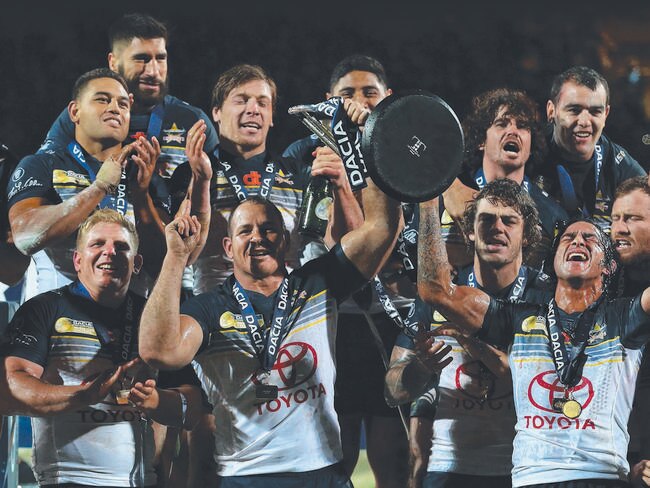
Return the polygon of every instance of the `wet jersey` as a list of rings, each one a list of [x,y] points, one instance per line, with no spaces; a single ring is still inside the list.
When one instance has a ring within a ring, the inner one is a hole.
[[[488,476],[501,476],[510,474],[512,467],[512,444],[514,436],[515,416],[512,391],[512,381],[510,377],[497,377],[479,360],[473,359],[454,337],[444,336],[445,343],[452,347],[452,362],[441,371],[437,392],[430,392],[429,398],[437,398],[433,428],[432,448],[427,471],[432,472],[450,472],[462,474]],[[505,299],[535,301],[549,297],[549,280],[543,273],[524,266],[514,282],[496,295]],[[450,325],[444,316],[419,299],[416,299],[415,311],[407,318],[411,324],[422,323],[429,324],[429,329],[433,330]],[[456,280],[461,285],[472,284],[480,288],[474,279],[472,266],[461,269]],[[413,350],[415,346],[412,340],[402,332],[395,345]],[[497,343],[500,349],[505,350],[507,345]],[[419,417],[421,412],[413,412]]]
[[[585,362],[578,383],[571,390],[573,396],[582,406],[582,413],[572,420],[553,408],[554,399],[565,398],[565,389],[559,381],[550,345],[547,312],[547,305],[515,304],[492,299],[479,337],[491,343],[511,341],[510,362],[517,420],[513,454],[513,486],[518,486],[583,479],[626,479],[629,468],[626,459],[628,436],[626,428],[634,394],[635,383],[644,345],[650,337],[650,318],[643,310],[638,296],[601,302],[595,310],[593,322],[586,337]],[[566,314],[557,308],[557,321],[562,327],[562,339],[569,355],[575,346],[566,331],[580,318],[573,314]]]
[[[184,302],[180,313],[192,316],[200,325],[204,333],[203,345],[192,363],[212,405],[217,424],[215,454],[220,476],[231,476],[316,470],[339,462],[342,458],[338,420],[334,407],[334,387],[335,373],[334,348],[338,303],[366,281],[344,255],[340,247],[336,247],[326,255],[309,262],[289,275],[288,296],[287,332],[283,334],[268,383],[278,387],[278,398],[269,400],[257,399],[255,374],[261,365],[246,328],[240,307],[233,294],[233,277],[214,290]],[[276,294],[269,297],[247,290],[259,323],[266,333]]]

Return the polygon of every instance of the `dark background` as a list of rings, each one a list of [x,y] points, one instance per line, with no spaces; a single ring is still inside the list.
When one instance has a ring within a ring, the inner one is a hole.
[[[393,89],[424,88],[444,98],[463,119],[474,94],[499,85],[525,89],[544,108],[552,77],[573,64],[586,64],[602,72],[611,84],[611,111],[606,132],[625,147],[646,167],[650,166],[650,147],[643,144],[640,138],[650,131],[650,25],[650,0],[627,2],[523,2],[502,2],[432,1],[425,4],[409,0],[394,3],[292,2],[275,1],[199,2],[180,0],[173,2],[29,2],[0,6],[0,137],[19,157],[36,150],[52,121],[68,102],[73,81],[86,70],[105,65],[108,48],[106,30],[111,21],[125,12],[144,11],[166,22],[171,32],[168,46],[171,93],[209,112],[210,89],[218,74],[236,63],[247,62],[263,65],[277,81],[280,96],[270,145],[279,150],[293,140],[306,134],[305,129],[285,113],[289,105],[323,100],[331,69],[343,56],[358,52],[378,57],[385,64]],[[631,83],[629,75],[634,67],[641,74],[637,83]]]

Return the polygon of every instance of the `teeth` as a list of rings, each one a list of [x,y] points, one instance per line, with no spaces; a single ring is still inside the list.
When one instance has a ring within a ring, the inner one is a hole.
[[[115,267],[109,264],[105,264],[103,265],[99,265],[98,268],[104,270],[114,270],[115,268]]]
[[[509,142],[504,145],[504,150],[508,151],[509,152],[519,152],[519,147],[516,143],[512,142]]]
[[[578,132],[574,134],[578,137],[589,137],[590,135],[590,133],[586,132]]]
[[[623,240],[616,240],[616,247],[628,247],[631,245],[629,241]]]

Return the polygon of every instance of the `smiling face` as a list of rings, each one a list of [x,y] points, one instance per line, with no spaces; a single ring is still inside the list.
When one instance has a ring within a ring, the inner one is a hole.
[[[595,90],[568,80],[563,84],[555,102],[550,99],[547,103],[547,117],[553,124],[553,140],[563,154],[569,161],[580,162],[588,161],[594,153],[595,145],[602,134],[609,111],[609,106],[607,102],[607,93],[603,85],[598,83]]]
[[[137,105],[144,107],[151,107],[162,101],[167,92],[167,59],[166,42],[164,38],[143,39],[135,37],[128,42],[124,41],[117,44],[115,50],[109,54],[109,67],[124,77],[134,98]]]
[[[70,118],[75,125],[75,137],[80,144],[85,147],[86,142],[100,142],[109,145],[123,142],[128,134],[130,118],[131,98],[120,82],[111,78],[97,78],[89,81],[79,94],[76,100],[71,101],[69,105],[69,112]]]
[[[390,89],[387,89],[373,72],[355,70],[349,72],[339,79],[333,88],[331,93],[327,93],[327,97],[335,96],[339,96],[345,99],[350,99],[361,104],[366,108],[372,111],[379,102],[392,93]]]
[[[639,189],[619,197],[614,202],[612,209],[612,218],[611,235],[623,265],[627,266],[649,262],[650,258],[650,195]]]
[[[597,281],[602,281],[603,275],[609,272],[604,263],[605,251],[598,231],[593,224],[583,221],[579,221],[570,225],[561,236],[557,250],[554,257],[554,269],[558,280],[571,281],[578,280],[582,282]]]
[[[507,107],[501,106],[494,120],[486,132],[486,137],[483,146],[483,166],[494,165],[503,168],[507,173],[524,167],[530,156],[531,150],[531,132],[529,126],[516,118],[509,115]]]
[[[263,204],[252,201],[245,201],[236,208],[231,217],[229,227],[229,237],[224,238],[223,243],[226,254],[233,262],[235,277],[246,287],[244,280],[258,280],[273,276],[284,276],[285,272],[284,259],[288,244],[287,237],[280,215],[272,215]]]
[[[112,222],[99,222],[90,228],[79,242],[73,256],[73,263],[79,279],[88,290],[93,298],[102,303],[102,297],[109,296],[123,296],[127,291],[132,274],[140,268],[142,260],[129,233],[122,225]]]
[[[524,221],[521,215],[513,208],[499,203],[492,203],[486,199],[481,199],[477,205],[473,232],[469,234],[469,238],[474,242],[475,251],[480,261],[489,264],[495,268],[500,268],[513,262],[517,267],[521,264],[524,235]]]
[[[273,124],[273,112],[272,108],[273,96],[272,89],[267,81],[256,79],[237,86],[228,93],[220,107],[213,108],[213,119],[218,124],[220,141],[227,143],[228,149],[246,158],[262,153],[265,149],[266,139],[270,128]]]

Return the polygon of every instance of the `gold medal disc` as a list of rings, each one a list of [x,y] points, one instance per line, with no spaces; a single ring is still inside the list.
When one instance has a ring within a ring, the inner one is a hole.
[[[562,406],[562,411],[563,415],[570,419],[574,419],[580,416],[581,412],[582,412],[582,408],[581,404],[577,401],[573,399],[568,399]]]

